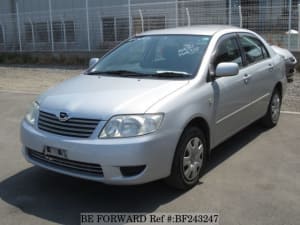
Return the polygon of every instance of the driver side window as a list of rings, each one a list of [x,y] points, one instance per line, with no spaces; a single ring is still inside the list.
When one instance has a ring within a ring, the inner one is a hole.
[[[238,64],[241,69],[242,65],[242,59],[238,45],[236,39],[233,37],[232,37],[222,41],[218,46],[217,52],[216,55],[214,62],[214,69],[219,63],[226,62],[233,62]]]

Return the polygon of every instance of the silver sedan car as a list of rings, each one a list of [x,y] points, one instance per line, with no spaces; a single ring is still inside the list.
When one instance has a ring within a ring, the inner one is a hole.
[[[151,31],[137,35],[122,43],[99,60],[93,58],[91,67],[80,75],[64,82],[42,94],[33,102],[21,125],[21,138],[23,145],[22,151],[26,159],[33,164],[52,171],[76,177],[110,184],[125,185],[140,184],[164,178],[166,182],[176,188],[185,189],[193,187],[202,175],[212,149],[239,131],[255,121],[260,120],[263,125],[269,128],[274,127],[279,120],[281,103],[286,87],[286,81],[284,61],[259,35],[248,30],[229,26],[214,26],[197,26]]]

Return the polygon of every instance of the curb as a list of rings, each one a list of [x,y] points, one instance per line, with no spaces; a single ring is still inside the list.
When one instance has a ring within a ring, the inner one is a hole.
[[[300,112],[288,111],[281,111],[281,113],[286,114],[296,115],[300,115]]]

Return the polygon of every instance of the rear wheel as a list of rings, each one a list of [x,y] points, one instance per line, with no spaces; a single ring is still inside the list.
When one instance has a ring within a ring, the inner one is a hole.
[[[261,121],[264,127],[271,128],[275,126],[276,126],[279,120],[281,107],[282,98],[280,93],[278,89],[275,89],[272,95],[269,105],[268,110],[266,114],[262,119]]]
[[[175,154],[173,162],[171,174],[166,180],[167,183],[173,187],[180,189],[188,189],[192,187],[198,183],[199,179],[203,172],[207,159],[207,147],[205,137],[201,129],[194,127],[188,127],[184,132],[178,144]]]

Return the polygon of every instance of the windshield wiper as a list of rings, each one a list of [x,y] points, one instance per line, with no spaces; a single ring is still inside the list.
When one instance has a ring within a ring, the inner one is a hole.
[[[125,70],[113,70],[109,71],[95,71],[87,73],[87,75],[104,75],[106,74],[127,76],[141,76],[145,75],[145,74],[133,71]]]
[[[176,71],[156,71],[156,73],[150,74],[137,72],[133,71],[123,70],[113,70],[109,71],[96,71],[87,73],[87,75],[118,75],[124,77],[151,77],[174,78],[185,78],[192,77],[192,74],[186,73],[188,72]]]
[[[154,75],[153,73],[153,77],[167,77],[165,78],[170,77],[174,78],[181,77],[192,77],[192,74],[186,72],[178,71],[157,71]]]

